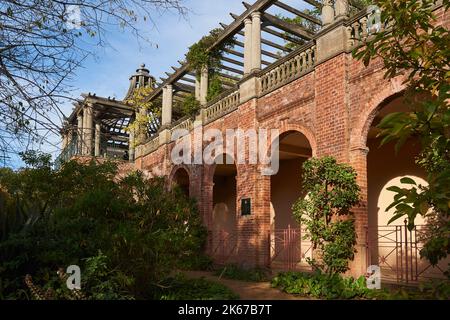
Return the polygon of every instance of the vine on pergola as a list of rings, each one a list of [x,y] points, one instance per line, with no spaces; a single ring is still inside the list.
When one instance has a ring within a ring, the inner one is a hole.
[[[190,69],[196,73],[197,79],[199,79],[202,71],[205,67],[208,68],[209,77],[210,81],[208,89],[208,95],[207,100],[211,100],[221,93],[221,78],[217,75],[221,67],[221,61],[223,58],[224,50],[233,48],[233,38],[225,40],[219,45],[213,46],[216,42],[223,31],[221,28],[217,28],[210,31],[209,35],[205,36],[199,41],[191,46],[186,56],[186,60],[190,67]]]

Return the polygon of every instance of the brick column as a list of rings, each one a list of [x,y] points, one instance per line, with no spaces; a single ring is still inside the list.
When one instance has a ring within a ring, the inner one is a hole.
[[[354,260],[350,265],[351,269],[350,272],[353,276],[358,277],[366,273],[368,265],[367,261],[368,255],[366,244],[367,240],[368,214],[368,193],[367,170],[367,156],[369,149],[365,146],[359,146],[350,148],[350,165],[357,171],[357,182],[361,189],[361,201],[360,205],[352,209],[355,215],[355,228],[357,235],[357,243],[356,248],[357,252]]]

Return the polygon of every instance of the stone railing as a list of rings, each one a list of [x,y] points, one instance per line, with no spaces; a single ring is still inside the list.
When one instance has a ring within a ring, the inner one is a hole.
[[[358,46],[362,44],[372,35],[378,32],[382,31],[386,28],[376,16],[376,7],[370,7],[363,10],[351,18],[345,23],[347,26],[347,35],[348,43],[349,47],[353,47]]]
[[[223,98],[207,107],[203,110],[204,114],[204,120],[205,124],[209,123],[237,109],[240,102],[240,96],[239,89],[235,89],[234,91]]]
[[[177,123],[175,123],[173,127],[170,130],[171,135],[178,130],[187,130],[188,132],[192,130],[194,128],[194,124],[192,119],[191,118],[187,118],[187,119],[182,120]]]
[[[287,83],[299,77],[313,68],[316,60],[316,47],[312,41],[287,56],[283,59],[262,71],[261,80],[261,94],[266,94]]]
[[[160,144],[159,141],[159,137],[158,135],[154,135],[148,142],[143,145],[139,146],[136,150],[135,158],[149,154],[157,150]]]

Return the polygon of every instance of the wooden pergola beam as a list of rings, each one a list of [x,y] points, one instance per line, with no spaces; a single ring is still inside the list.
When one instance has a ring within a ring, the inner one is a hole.
[[[236,60],[226,57],[222,57],[222,60],[226,62],[233,63],[231,64],[237,65],[243,67],[244,65],[244,63],[240,61]]]
[[[173,87],[175,91],[187,92],[188,93],[194,93],[195,91],[195,87],[184,84],[178,82],[173,84]]]
[[[262,38],[261,41],[262,43],[274,48],[287,52],[291,52],[292,50],[281,45],[273,42],[269,40]],[[238,31],[240,32],[236,33],[242,36],[245,37],[245,33],[243,31]],[[220,23],[220,24],[223,28],[227,27],[227,25],[223,23]]]
[[[244,72],[241,70],[226,66],[222,64],[218,67],[224,70],[226,70],[240,75],[244,75]]]
[[[301,11],[286,4],[280,1],[277,1],[273,4],[276,6],[290,12],[295,15],[307,20],[320,26],[322,25],[322,24],[321,20],[318,19]]]
[[[307,40],[311,40],[312,39],[314,35],[312,33],[302,26],[294,24],[287,22],[268,13],[262,13],[262,19],[268,22],[274,26],[286,32],[290,33]],[[243,2],[244,6],[248,8],[252,6],[251,5],[245,2]]]
[[[322,4],[320,2],[313,0],[303,0],[307,3],[315,7],[320,9],[321,7],[322,9]]]
[[[276,59],[280,59],[281,57],[281,56],[271,52],[265,50],[261,50],[261,54]],[[244,48],[244,43],[241,42],[237,40],[234,40],[233,43],[238,46]]]
[[[244,58],[244,54],[240,52],[236,51],[232,49],[224,49],[224,51],[232,55],[239,57]],[[262,59],[262,64],[267,66],[271,64],[270,62],[263,60]]]

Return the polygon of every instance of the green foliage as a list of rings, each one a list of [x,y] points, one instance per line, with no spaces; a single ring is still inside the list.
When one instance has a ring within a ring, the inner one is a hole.
[[[192,94],[188,94],[181,103],[177,103],[175,107],[179,113],[183,116],[189,116],[191,117],[196,115],[200,109],[200,102],[194,97],[196,96]]]
[[[248,269],[244,269],[235,264],[229,264],[222,268],[215,271],[215,275],[229,279],[240,280],[252,282],[261,282],[268,281],[269,278],[266,270],[260,268]]]
[[[145,142],[148,137],[148,130],[158,128],[160,121],[162,110],[161,105],[150,102],[147,98],[154,89],[151,87],[142,87],[133,89],[132,94],[126,102],[132,106],[135,112],[135,117],[133,122],[126,128],[128,132],[135,132],[135,140],[134,142],[135,146],[139,145]]]
[[[396,208],[391,222],[401,218],[407,218],[410,231],[414,228],[417,215],[428,217],[430,212],[436,219],[430,219],[430,229],[434,231],[427,237],[421,256],[426,258],[433,264],[446,257],[450,251],[449,239],[450,197],[450,118],[450,54],[449,50],[450,34],[448,29],[437,23],[433,8],[439,2],[435,0],[415,1],[376,0],[376,4],[382,9],[381,19],[383,24],[391,26],[387,30],[379,32],[362,47],[354,52],[354,56],[368,65],[374,58],[380,58],[384,61],[385,78],[393,78],[402,73],[407,77],[404,99],[410,110],[387,115],[378,126],[381,130],[382,144],[396,140],[398,150],[410,137],[417,137],[421,143],[421,152],[415,162],[427,172],[428,186],[417,185],[414,181],[402,181],[409,186],[389,189],[395,193],[393,204],[388,208]],[[448,11],[450,4],[449,0],[442,1],[444,10]]]
[[[223,92],[222,79],[217,75],[213,75],[212,79],[210,80],[208,90],[207,101],[211,101],[212,100],[218,96]]]
[[[181,275],[176,275],[178,276],[166,280],[160,290],[160,299],[163,300],[236,300],[240,297],[223,285],[218,283],[206,280],[204,278],[196,279],[188,279]]]
[[[223,31],[221,28],[218,28],[211,30],[209,35],[205,36],[198,42],[191,46],[186,56],[186,59],[189,64],[190,68],[196,72],[199,78],[201,72],[203,68],[207,68],[213,72],[217,70],[220,66],[220,62],[223,56],[223,50],[226,48],[232,47],[232,39],[223,42],[223,44],[213,47],[214,44],[218,39],[220,35]]]
[[[204,254],[197,253],[196,255],[186,257],[186,258],[181,260],[180,263],[180,269],[184,270],[205,271],[211,271],[213,268],[213,262],[212,258]]]
[[[31,274],[38,285],[45,286],[54,278],[55,270],[74,264],[79,265],[86,281],[83,289],[89,299],[150,298],[154,296],[154,287],[173,270],[201,252],[206,237],[206,233],[193,200],[187,199],[179,189],[168,193],[163,179],[146,180],[139,171],[121,179],[117,178],[117,168],[113,163],[97,164],[93,162],[85,165],[72,161],[67,163],[58,171],[48,171],[49,176],[42,175],[42,168],[28,169],[2,176],[1,185],[10,198],[12,193],[22,200],[33,194],[38,201],[47,203],[45,212],[41,210],[38,218],[32,226],[18,229],[10,233],[0,244],[0,296],[26,298],[22,295],[17,296],[24,287],[23,279],[26,274]],[[53,186],[47,190],[40,190],[41,185],[51,181]]]
[[[423,283],[419,288],[414,288],[410,287],[406,288],[401,287],[393,288],[387,288],[376,290],[368,289],[366,285],[366,279],[362,276],[357,279],[350,277],[343,277],[337,274],[331,275],[326,275],[320,272],[309,274],[297,272],[280,273],[272,279],[272,286],[288,293],[321,299],[341,299],[402,300],[431,299],[448,300],[450,297],[450,283],[445,281]]]
[[[342,273],[348,270],[348,261],[353,259],[355,251],[356,237],[352,215],[350,209],[359,203],[359,187],[356,182],[356,172],[349,165],[339,164],[333,157],[326,157],[319,159],[313,158],[303,163],[303,190],[307,195],[299,199],[293,206],[294,215],[301,225],[306,226],[307,232],[306,238],[311,240],[316,256],[309,260],[310,264],[328,274]]]
[[[345,278],[337,274],[331,275],[325,275],[320,272],[310,274],[295,272],[279,273],[272,281],[272,287],[276,287],[288,293],[309,296],[322,299],[349,299],[365,297],[370,291],[366,286],[366,280],[363,276],[357,279],[351,278]]]

